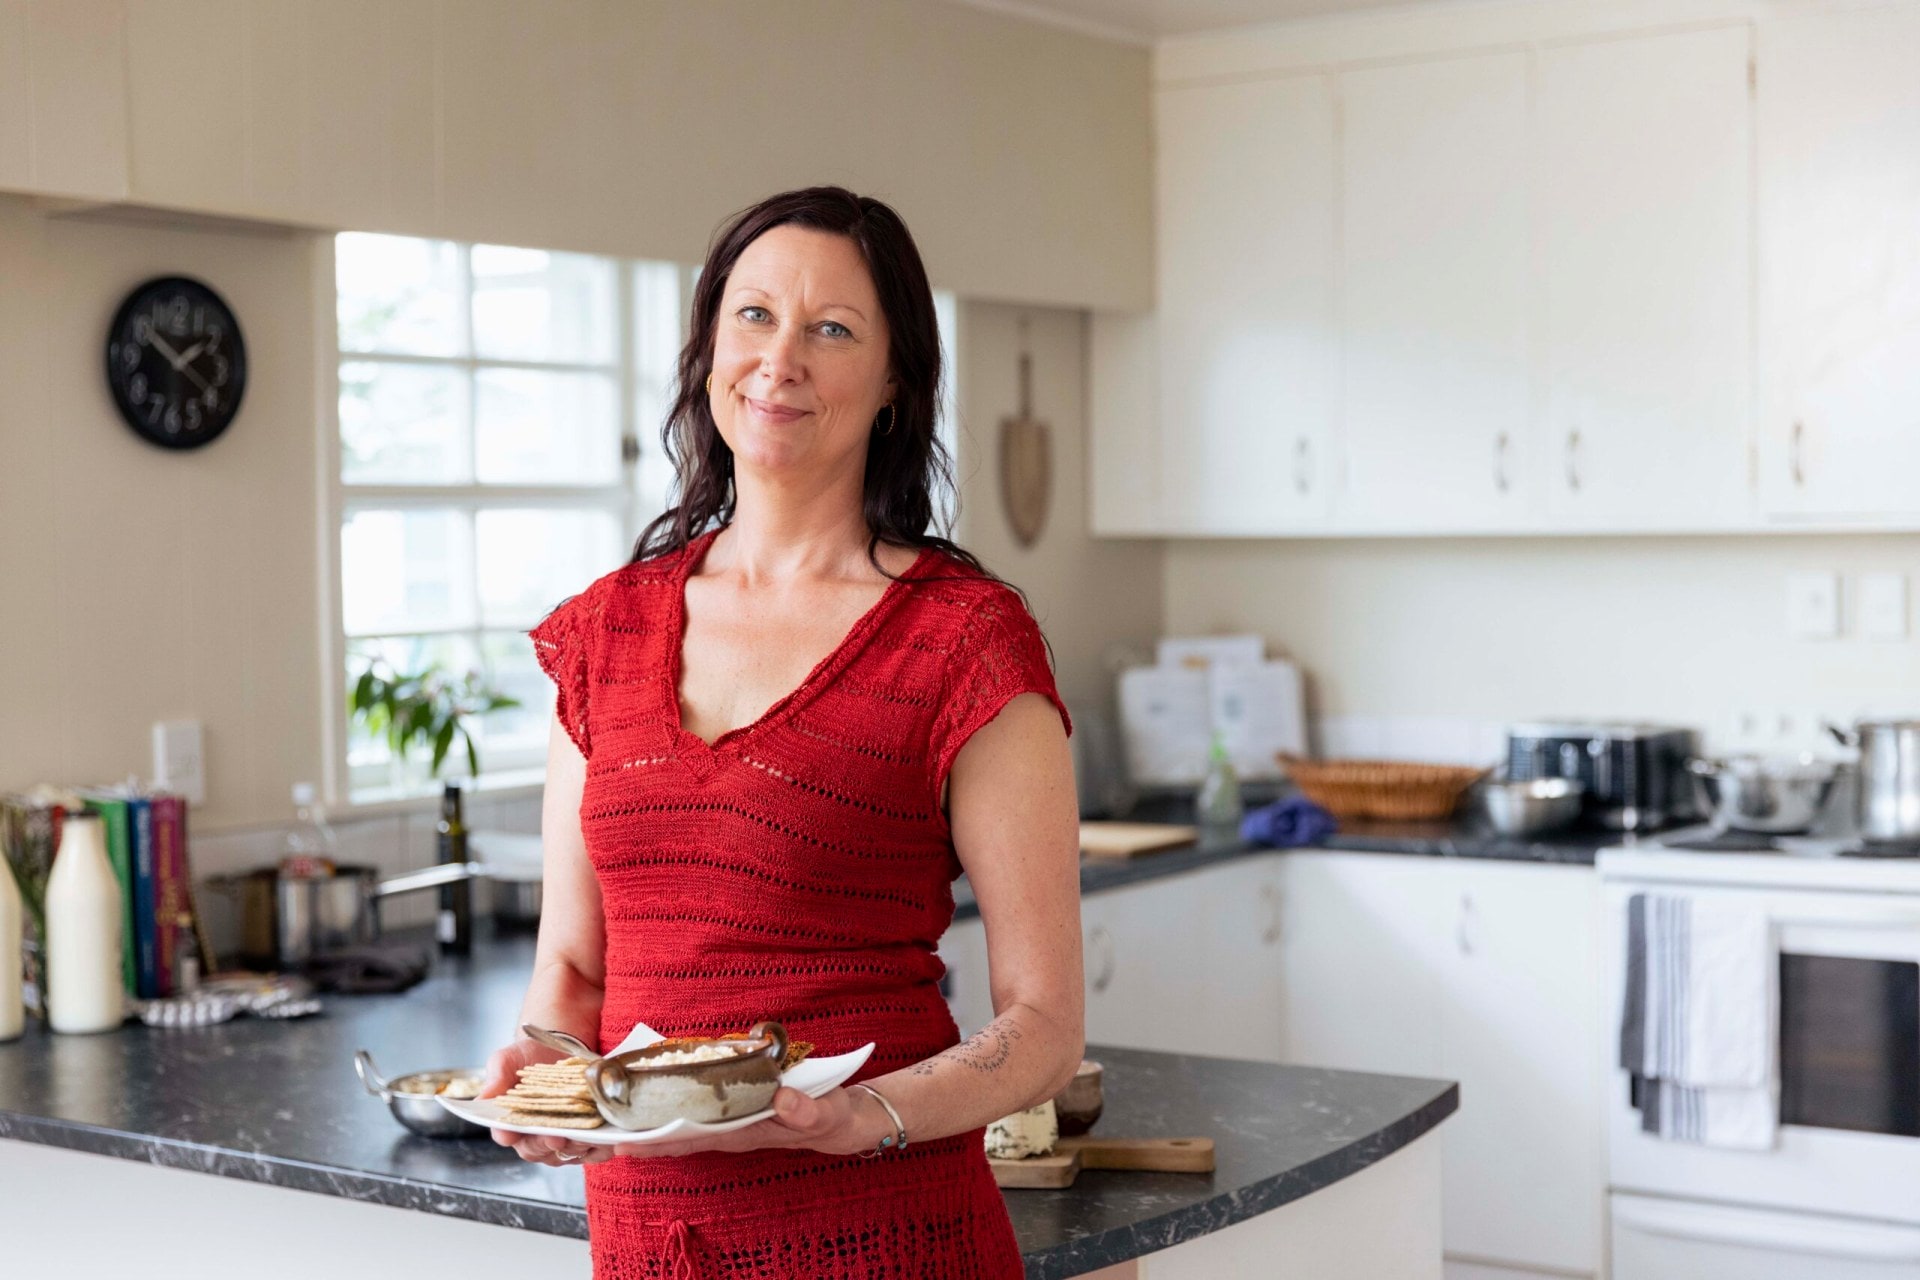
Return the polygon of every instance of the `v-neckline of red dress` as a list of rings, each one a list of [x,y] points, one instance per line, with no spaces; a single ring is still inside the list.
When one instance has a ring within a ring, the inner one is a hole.
[[[841,641],[820,660],[795,688],[777,700],[754,720],[723,732],[710,743],[684,726],[678,692],[686,627],[686,584],[720,530],[714,528],[689,543],[676,569],[671,590],[672,608],[664,643],[666,711],[675,742],[683,749],[705,758],[776,722],[851,661],[894,604],[907,584],[935,554],[935,548],[925,547],[899,577],[889,583],[878,600],[859,617]]]

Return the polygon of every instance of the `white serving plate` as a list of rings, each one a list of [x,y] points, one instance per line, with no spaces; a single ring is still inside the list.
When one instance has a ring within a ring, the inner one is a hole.
[[[438,1100],[447,1110],[479,1125],[529,1135],[559,1137],[587,1145],[619,1145],[658,1142],[723,1133],[747,1127],[775,1114],[771,1108],[725,1121],[711,1123],[680,1119],[649,1130],[629,1130],[607,1125],[593,1129],[571,1129],[510,1122],[505,1119],[507,1109],[498,1098],[462,1100],[438,1096]],[[810,1056],[781,1074],[780,1083],[814,1097],[821,1096],[849,1080],[868,1059],[876,1046],[871,1042],[854,1051],[829,1057]],[[666,1038],[640,1022],[608,1056],[637,1049]]]

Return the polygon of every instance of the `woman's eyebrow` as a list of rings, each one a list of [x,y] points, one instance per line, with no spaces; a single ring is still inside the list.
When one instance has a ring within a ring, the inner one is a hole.
[[[835,302],[825,304],[820,310],[845,310],[859,318],[862,322],[866,322],[867,318],[861,310],[849,304]],[[774,296],[757,287],[749,285],[736,286],[735,293],[742,295],[752,294],[764,298],[770,299]]]

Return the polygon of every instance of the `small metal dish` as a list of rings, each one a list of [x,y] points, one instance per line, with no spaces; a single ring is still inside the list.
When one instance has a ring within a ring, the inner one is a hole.
[[[592,1060],[586,1067],[586,1083],[597,1108],[607,1123],[633,1131],[657,1128],[680,1118],[709,1124],[752,1114],[767,1107],[777,1089],[789,1038],[782,1024],[764,1021],[754,1026],[745,1040],[719,1042],[666,1039],[636,1050]],[[662,1055],[715,1043],[737,1048],[726,1057],[698,1063],[659,1064],[653,1061]]]
[[[1540,778],[1524,780],[1489,780],[1483,786],[1484,808],[1495,831],[1504,836],[1523,838],[1551,833],[1569,827],[1581,813],[1583,789],[1577,781],[1566,778]]]
[[[368,1093],[385,1101],[395,1119],[408,1130],[427,1137],[444,1138],[462,1138],[488,1136],[489,1130],[446,1109],[439,1101],[439,1090],[457,1077],[485,1078],[485,1070],[477,1068],[432,1070],[411,1073],[388,1080],[381,1077],[368,1051],[361,1049],[355,1053],[355,1069]]]

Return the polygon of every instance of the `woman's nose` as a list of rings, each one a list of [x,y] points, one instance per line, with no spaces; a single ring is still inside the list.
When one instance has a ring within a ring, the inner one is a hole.
[[[804,332],[799,326],[782,325],[766,337],[760,349],[759,371],[775,386],[803,380],[804,374]]]

